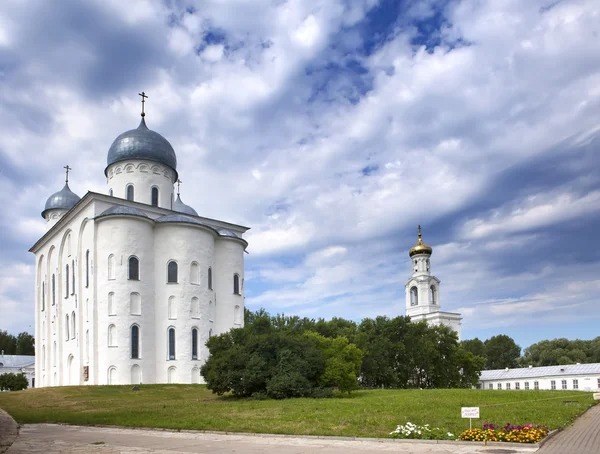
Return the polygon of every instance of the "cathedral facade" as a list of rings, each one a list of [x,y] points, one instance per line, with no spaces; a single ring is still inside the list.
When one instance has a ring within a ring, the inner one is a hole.
[[[442,312],[440,302],[440,280],[431,274],[431,262],[432,248],[422,241],[421,226],[418,227],[418,243],[409,250],[409,255],[411,259],[412,275],[405,285],[406,315],[410,317],[412,321],[420,321],[424,320],[430,325],[444,325],[449,327],[457,333],[459,342],[461,338],[461,323],[462,319],[459,313]]]
[[[68,186],[68,165],[66,183],[62,190],[48,197],[42,216],[47,222],[47,231],[29,251],[35,254],[36,273],[35,336],[36,341],[35,374],[38,387],[52,386],[156,383],[198,383],[202,381],[199,369],[209,355],[204,343],[210,336],[244,325],[244,253],[248,244],[242,237],[248,227],[203,217],[174,194],[174,186],[178,181],[177,158],[171,145],[163,136],[147,128],[143,113],[139,127],[119,135],[109,148],[106,168],[107,194],[89,192],[80,199]]]

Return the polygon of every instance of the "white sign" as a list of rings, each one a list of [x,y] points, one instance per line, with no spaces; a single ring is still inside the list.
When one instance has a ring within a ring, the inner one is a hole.
[[[479,407],[462,407],[461,410],[461,417],[464,418],[480,418],[480,416]]]

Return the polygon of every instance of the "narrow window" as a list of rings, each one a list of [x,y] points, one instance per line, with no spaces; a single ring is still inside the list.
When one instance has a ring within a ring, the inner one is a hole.
[[[114,293],[112,292],[111,291],[108,295],[108,314],[111,315],[116,315],[116,309],[114,299]]]
[[[567,389],[567,380],[562,380],[561,385],[562,385],[562,389],[565,390]]]
[[[168,264],[168,283],[177,283],[178,281],[178,266],[176,262],[171,260]]]
[[[529,390],[530,389],[529,386],[529,382],[525,381],[527,382],[524,382],[524,388],[525,390]]]
[[[109,196],[111,196],[112,198],[113,194],[113,189],[111,189],[113,188],[109,189]]]
[[[65,298],[68,298],[69,294],[69,264],[65,265]]]
[[[42,281],[42,306],[41,310],[44,311],[45,309],[45,283],[46,282]]]
[[[45,370],[46,356],[46,348],[45,344],[42,348],[42,370]]]
[[[71,321],[72,325],[71,334],[72,339],[75,339],[76,335],[76,316],[74,311],[72,312]]]
[[[168,352],[169,360],[175,360],[175,330],[174,328],[170,328],[168,332]]]
[[[511,389],[511,384],[509,383],[506,384],[506,389],[509,390]]]
[[[556,390],[556,382],[557,381],[553,380],[551,382],[551,390]]]
[[[139,293],[135,292],[134,292],[130,294],[130,314],[133,315],[141,315],[141,297]]]
[[[126,199],[130,201],[134,201],[134,189],[133,185],[127,185],[126,192]]]
[[[207,281],[208,285],[208,289],[211,290],[213,289],[212,284],[212,270],[210,266],[208,269],[208,276]]]
[[[502,384],[500,383],[497,384],[497,389],[500,390],[502,389]]]
[[[113,254],[110,254],[108,258],[108,279],[110,280],[115,279],[115,258]]]
[[[90,348],[89,335],[89,330],[86,330],[85,343],[86,341],[85,349],[86,347],[86,363],[89,363],[90,354],[89,353]]]
[[[131,358],[134,359],[139,359],[139,328],[137,325],[133,325],[131,329]]]
[[[234,274],[233,279],[233,292],[234,294],[238,295],[240,294],[239,283],[239,276],[238,274]]]
[[[211,329],[209,329],[209,338],[213,336],[213,330]]]
[[[116,326],[111,324],[108,328],[108,346],[111,347],[116,346]]]
[[[56,302],[56,287],[55,280],[55,276],[53,273],[52,278],[51,285],[52,301],[52,305],[54,306]]]
[[[234,324],[237,325],[241,325],[241,316],[242,312],[240,306],[238,305],[236,305],[234,309]]]
[[[520,382],[515,382],[515,389],[518,390],[520,389]]]
[[[128,275],[128,279],[131,280],[139,280],[139,260],[135,257],[133,256],[129,258]]]
[[[196,297],[192,297],[190,311],[193,317],[197,317],[200,316],[200,306],[199,299]]]
[[[578,379],[573,379],[573,389],[576,390],[578,389]]]
[[[71,293],[72,295],[75,294],[75,268],[74,259],[72,262],[72,288]]]
[[[436,290],[435,286],[432,285],[430,288],[430,304],[435,305],[437,300],[436,296]]]
[[[66,339],[64,340],[68,341],[70,337],[69,332],[70,327],[69,318],[69,314],[66,314],[65,331],[65,333]]]
[[[86,253],[85,261],[86,261],[85,265],[86,269],[85,274],[85,287],[88,288],[89,286],[89,250],[87,250]]]
[[[159,191],[157,187],[152,187],[151,192],[151,205],[157,207],[158,207]]]
[[[168,318],[171,319],[176,319],[177,317],[177,308],[174,296],[170,296],[168,302]]]
[[[534,381],[534,390],[539,390],[539,383],[538,381]]]
[[[198,357],[198,331],[195,327],[192,330],[192,359],[197,361]]]
[[[196,285],[200,284],[199,283],[199,266],[197,262],[192,262],[190,268],[190,283]]]
[[[411,301],[411,306],[415,306],[418,305],[418,291],[416,287],[412,287],[410,291]]]

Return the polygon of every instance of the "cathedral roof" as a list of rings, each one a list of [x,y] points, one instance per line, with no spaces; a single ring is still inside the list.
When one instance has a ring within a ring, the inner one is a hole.
[[[234,238],[238,238],[240,237],[233,232],[227,229],[223,228],[218,228],[220,229],[217,229],[220,236],[230,237]]]
[[[137,216],[147,218],[149,217],[146,214],[140,210],[133,207],[124,206],[120,205],[115,205],[102,212],[97,218],[114,215],[126,215]]]
[[[64,187],[59,191],[53,194],[48,198],[46,202],[44,211],[40,214],[44,217],[47,210],[57,209],[70,210],[81,198],[71,191],[67,182]]]
[[[186,223],[199,225],[207,227],[212,228],[199,220],[187,215],[181,214],[174,214],[172,215],[165,215],[160,217],[155,220],[155,222],[160,223]]]
[[[198,216],[198,213],[191,207],[182,202],[179,193],[174,203],[173,204],[173,211],[175,211],[189,215],[194,216]]]
[[[114,163],[132,159],[140,159],[152,161],[165,165],[171,168],[176,172],[177,162],[175,151],[169,142],[161,135],[156,132],[149,129],[146,124],[143,117],[138,128],[127,131],[119,135],[112,144],[109,150],[107,158],[107,168]]]

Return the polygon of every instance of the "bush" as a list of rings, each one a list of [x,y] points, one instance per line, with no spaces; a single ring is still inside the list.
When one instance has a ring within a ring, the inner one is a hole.
[[[325,388],[313,388],[310,393],[309,397],[317,399],[326,398],[333,398],[334,396],[334,392],[333,388],[327,388],[329,387]]]
[[[308,380],[297,372],[290,372],[276,375],[268,381],[266,389],[268,396],[274,399],[281,399],[295,397],[304,397],[309,395],[311,391],[311,385]]]
[[[23,373],[18,374],[10,373],[7,373],[0,375],[0,390],[16,391],[23,390],[28,388],[28,381]]]

